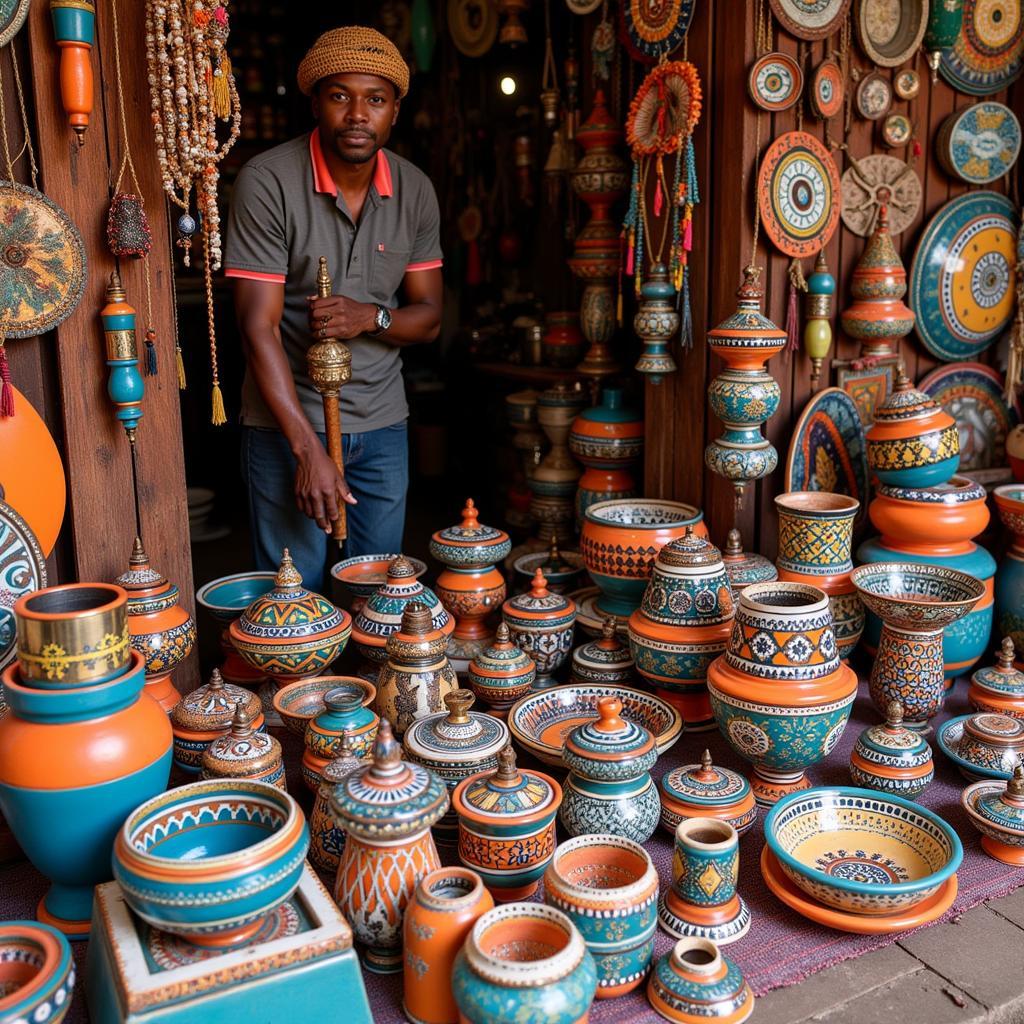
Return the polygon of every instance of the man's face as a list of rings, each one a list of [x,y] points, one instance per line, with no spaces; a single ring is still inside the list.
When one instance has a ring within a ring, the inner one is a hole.
[[[387,80],[375,75],[359,73],[347,73],[329,76],[319,82],[313,98],[313,112],[319,127],[321,142],[343,160],[352,163],[363,163],[371,159],[388,140],[391,129],[397,118],[400,104],[395,86]]]

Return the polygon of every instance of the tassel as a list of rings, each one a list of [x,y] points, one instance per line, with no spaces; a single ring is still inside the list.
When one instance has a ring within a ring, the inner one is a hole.
[[[663,209],[663,196],[660,179],[656,183],[656,187],[653,202],[653,211],[656,218],[660,217]]]
[[[786,324],[786,330],[789,351],[794,352],[798,351],[800,338],[798,291],[807,291],[807,285],[802,273],[802,268],[798,260],[794,258],[791,263],[788,271],[790,283]]]
[[[684,221],[683,247],[686,252],[692,251],[692,215],[688,206]]]
[[[915,138],[913,141],[912,150],[912,154],[915,159],[920,157],[922,154],[922,147],[920,142]]]
[[[0,380],[2,384],[0,388],[0,418],[10,418],[15,415],[14,396],[13,388],[11,384],[10,370],[4,344],[0,341]]]
[[[215,116],[221,120],[226,121],[231,118],[231,98],[229,86],[229,77],[233,71],[230,59],[226,52],[222,52],[220,56],[217,69],[213,74],[213,103]]]
[[[151,328],[147,328],[145,335],[145,364],[147,376],[154,376],[158,374],[157,354],[155,346],[155,340],[156,336],[155,331]]]
[[[693,349],[693,337],[688,266],[684,266],[683,272],[681,327],[680,339],[682,348],[687,351]]]
[[[176,366],[179,390],[182,391],[186,390],[187,384],[182,351],[180,345],[175,345]]]
[[[212,391],[212,414],[211,421],[214,426],[219,426],[225,424],[227,420],[222,393],[218,382],[214,381]]]
[[[633,276],[635,269],[635,234],[631,228],[628,238],[626,260],[626,267],[625,271],[628,276]]]

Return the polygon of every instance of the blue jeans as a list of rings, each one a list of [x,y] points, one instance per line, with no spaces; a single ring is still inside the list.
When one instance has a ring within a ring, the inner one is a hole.
[[[325,594],[325,567],[340,559],[366,554],[400,552],[402,548],[408,480],[407,426],[404,422],[370,432],[343,434],[344,477],[359,504],[347,506],[347,537],[342,549],[296,506],[294,487],[296,461],[283,434],[277,430],[243,426],[242,437],[242,471],[248,487],[254,568],[261,571],[277,569],[283,550],[287,546],[307,589]]]

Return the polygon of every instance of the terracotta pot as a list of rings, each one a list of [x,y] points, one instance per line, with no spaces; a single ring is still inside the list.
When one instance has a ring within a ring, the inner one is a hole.
[[[340,755],[342,737],[348,734],[349,744],[354,755],[361,758],[369,755],[377,733],[380,719],[370,706],[376,700],[376,687],[360,678],[352,677],[333,677],[337,685],[325,695],[325,709],[308,724],[304,737],[305,748],[301,764],[303,780],[314,793],[319,787],[322,772],[328,763]]]
[[[571,651],[577,605],[570,598],[549,592],[542,570],[537,569],[530,592],[508,599],[502,607],[502,614],[513,641],[534,661],[537,673],[533,688],[541,689],[554,684],[554,674],[568,658]]]

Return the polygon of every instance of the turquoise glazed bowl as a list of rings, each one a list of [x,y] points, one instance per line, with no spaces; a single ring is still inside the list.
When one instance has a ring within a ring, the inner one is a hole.
[[[128,816],[114,843],[113,869],[129,907],[151,925],[200,945],[222,947],[244,943],[257,931],[267,915],[292,895],[301,877],[310,837],[303,813],[290,795],[266,783],[249,780],[214,779],[186,784],[144,803]]]
[[[215,579],[203,585],[196,593],[196,602],[208,612],[219,623],[226,626],[236,618],[255,600],[273,589],[276,571],[239,573]]]
[[[51,926],[33,921],[10,921],[0,923],[0,1019],[7,1024],[59,1024],[67,1015],[76,978],[70,945],[64,935]]]
[[[816,788],[782,798],[765,819],[765,840],[788,878],[803,891],[826,906],[845,912],[866,915],[883,915],[905,912],[936,893],[958,869],[963,857],[962,845],[955,831],[940,816],[908,800],[852,787]]]
[[[452,974],[452,989],[462,1024],[521,1024],[538,1021],[547,1024],[575,1024],[586,1019],[597,989],[597,967],[579,931],[564,913],[543,904],[510,903],[491,910],[478,919],[456,959]]]

